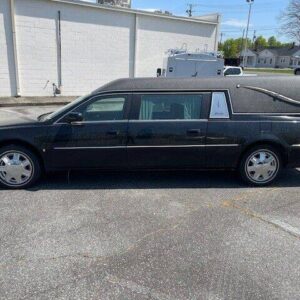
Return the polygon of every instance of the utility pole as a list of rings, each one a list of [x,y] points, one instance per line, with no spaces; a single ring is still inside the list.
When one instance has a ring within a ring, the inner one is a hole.
[[[240,54],[239,57],[241,63],[242,52],[244,47],[244,43],[245,31],[245,27],[242,32],[244,33],[242,33],[242,37],[241,44],[240,43],[239,47]]]
[[[252,5],[254,2],[254,0],[246,0],[247,3],[249,3],[248,21],[247,23],[246,36],[244,52],[243,61],[243,67],[245,67],[246,60],[246,56],[248,39],[248,35],[250,20],[251,15]]]
[[[188,10],[187,8],[186,12],[188,15],[188,17],[192,17],[194,11],[193,8],[195,5],[196,4],[190,4],[192,3],[188,4]]]
[[[226,35],[222,32],[221,31],[220,38],[220,44],[222,44],[223,36]]]
[[[253,37],[253,45],[256,39],[256,30],[254,30]]]

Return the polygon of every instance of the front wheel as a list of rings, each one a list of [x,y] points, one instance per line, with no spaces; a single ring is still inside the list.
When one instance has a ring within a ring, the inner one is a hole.
[[[270,146],[266,145],[267,146],[258,146],[251,149],[245,153],[241,161],[239,169],[242,179],[249,184],[257,186],[265,186],[270,184],[277,179],[281,169],[282,165],[282,161],[280,153],[274,148]]]
[[[300,69],[296,69],[295,71],[295,75],[300,75]]]
[[[36,155],[31,151],[23,146],[15,145],[11,145],[0,148],[0,184],[7,188],[15,189],[22,188],[26,188],[30,186],[40,177],[41,173],[41,169],[40,162]]]

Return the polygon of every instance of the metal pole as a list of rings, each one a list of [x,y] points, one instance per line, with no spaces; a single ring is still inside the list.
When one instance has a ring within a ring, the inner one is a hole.
[[[248,35],[250,20],[251,15],[252,5],[254,1],[255,0],[247,0],[248,3],[249,1],[249,9],[247,25],[246,32],[245,46],[244,50],[243,63],[243,67],[245,67],[246,56],[248,39]]]
[[[11,19],[12,37],[13,49],[14,63],[15,75],[16,93],[16,97],[20,97],[21,95],[20,89],[19,72],[18,56],[17,49],[16,29],[15,20],[15,4],[14,0],[10,0],[10,9]]]
[[[61,37],[61,13],[62,12],[58,11],[57,29],[57,46],[58,64],[58,88],[60,89],[62,86],[62,54]]]

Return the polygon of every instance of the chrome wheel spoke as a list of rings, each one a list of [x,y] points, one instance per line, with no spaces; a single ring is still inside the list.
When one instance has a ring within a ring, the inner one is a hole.
[[[13,156],[13,160],[16,162],[20,162],[20,154],[18,153],[14,153]]]

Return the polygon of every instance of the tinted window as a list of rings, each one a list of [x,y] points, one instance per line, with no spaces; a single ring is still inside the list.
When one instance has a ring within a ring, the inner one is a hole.
[[[116,97],[114,98],[101,98],[89,103],[89,104],[85,105],[78,110],[82,113],[84,121],[100,121],[115,120],[119,120],[123,119],[123,113],[125,101],[125,97]]]
[[[173,95],[167,94],[165,95],[159,94],[155,95],[141,95],[141,105],[139,115],[139,120],[170,120],[175,119],[184,120],[199,119],[201,114],[201,107],[203,99],[203,94],[191,94]]]

